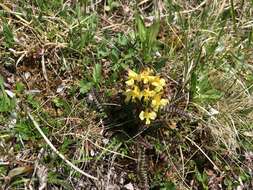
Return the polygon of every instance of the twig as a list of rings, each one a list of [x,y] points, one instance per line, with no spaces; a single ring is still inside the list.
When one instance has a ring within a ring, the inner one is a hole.
[[[209,157],[201,148],[200,146],[196,144],[193,140],[186,136],[184,137],[189,141],[201,151],[204,155],[211,163],[214,167],[214,169],[218,170],[221,174],[222,173],[220,169],[218,167]]]
[[[46,71],[45,60],[44,49],[42,49],[42,57],[41,61],[42,67],[42,72],[44,77],[46,81],[48,81],[47,72]]]
[[[29,26],[30,24],[30,22],[29,22],[20,16],[18,16],[23,14],[21,13],[15,12],[13,11],[5,5],[2,3],[0,3],[0,7],[3,7],[1,8],[5,10],[3,11],[7,11],[6,12],[11,14],[18,18],[20,20],[24,23]]]
[[[35,176],[38,168],[39,162],[40,158],[41,160],[42,155],[44,152],[44,148],[41,148],[38,155],[36,160],[34,164],[34,169],[31,179],[29,183],[29,185],[28,185],[31,190],[33,189],[32,182],[32,180]]]
[[[110,165],[108,165],[107,180],[106,184],[106,188],[104,189],[110,189],[110,180],[114,179],[113,178],[112,176],[113,172],[112,173],[113,169],[113,165],[115,161],[117,154],[114,154],[111,159],[110,161]],[[121,144],[118,144],[114,149],[115,152],[120,148]]]
[[[28,113],[29,118],[30,118],[33,123],[33,124],[39,132],[49,146],[63,161],[65,161],[67,165],[68,165],[78,172],[85,176],[94,180],[98,180],[98,178],[91,175],[78,168],[78,167],[73,164],[68,160],[66,159],[64,155],[59,152],[50,141],[45,135],[39,126],[39,124],[38,124],[30,113]]]

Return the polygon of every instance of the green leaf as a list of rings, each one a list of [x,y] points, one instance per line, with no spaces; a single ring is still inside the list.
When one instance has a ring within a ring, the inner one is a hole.
[[[83,94],[84,94],[90,91],[90,90],[94,85],[94,83],[92,82],[88,82],[84,80],[81,80],[79,84],[80,88],[80,93]]]
[[[48,175],[48,183],[51,184],[58,185],[64,187],[64,189],[74,190],[73,189],[72,187],[66,180],[60,179],[60,175],[59,177],[58,174],[51,172],[49,172]]]
[[[200,172],[198,171],[196,171],[196,175],[195,173],[196,177],[196,178],[199,182],[203,183],[203,178]]]
[[[15,101],[14,101],[9,98],[8,97],[5,92],[2,92],[1,96],[0,94],[0,112],[10,112],[15,106]]]
[[[147,30],[144,23],[143,19],[141,18],[139,14],[136,14],[135,19],[136,19],[137,31],[141,42],[144,43],[146,41],[147,37]]]
[[[9,171],[8,176],[10,179],[11,179],[17,176],[22,175],[26,173],[31,173],[33,170],[33,168],[29,166],[23,166],[21,167],[17,167]]]
[[[197,85],[197,76],[195,72],[193,72],[191,76],[190,89],[190,93],[192,98],[197,92],[197,87],[196,89]]]
[[[57,97],[52,100],[52,101],[57,108],[62,108],[63,109],[65,113],[69,113],[71,110],[70,106],[68,102],[68,101],[65,100],[61,98]]]
[[[208,184],[207,186],[208,182],[208,177],[206,173],[207,172],[203,172],[203,174],[202,174],[198,171],[197,170],[195,174],[197,181],[199,181],[202,186],[202,189],[204,190],[208,190]]]
[[[190,91],[194,101],[197,102],[205,104],[208,103],[213,103],[217,101],[222,97],[224,93],[214,88],[212,84],[209,79],[208,74],[208,68],[201,68],[196,71],[192,73],[191,78],[191,84]]]
[[[30,122],[25,120],[20,120],[22,121],[17,122],[15,129],[15,133],[21,138],[22,138],[23,141],[28,141],[35,140],[36,138],[36,134],[32,128],[31,124]]]
[[[13,46],[13,45],[15,41],[14,42],[14,37],[12,31],[7,23],[4,22],[3,25],[3,31],[4,39],[6,43],[6,46],[9,47]]]
[[[149,31],[148,36],[148,40],[147,38],[148,42],[148,45],[150,49],[151,49],[153,45],[157,38],[159,32],[160,26],[159,20],[156,20],[150,27],[148,31]]]
[[[71,145],[74,143],[73,140],[69,139],[66,138],[66,140],[65,138],[60,148],[60,152],[62,153],[66,153],[70,148],[70,144]]]
[[[16,93],[21,94],[25,89],[25,85],[21,82],[17,82],[15,86]]]
[[[27,97],[27,102],[28,102],[31,107],[32,105],[32,108],[37,109],[40,107],[40,102],[38,100],[37,101],[33,95],[29,94]]]
[[[102,71],[102,67],[101,64],[95,64],[95,66],[93,70],[93,81],[96,85],[100,85],[99,84],[102,78],[102,73],[101,75]]]

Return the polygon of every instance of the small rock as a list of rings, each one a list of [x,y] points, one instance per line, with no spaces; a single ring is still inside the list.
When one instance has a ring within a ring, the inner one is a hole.
[[[30,72],[26,72],[25,71],[24,76],[26,80],[30,78],[31,74]]]
[[[65,88],[65,84],[62,84],[58,86],[56,92],[59,93],[63,92]]]
[[[5,90],[6,94],[11,98],[14,98],[15,97],[15,93],[14,93],[9,90]]]
[[[126,188],[128,190],[134,190],[134,188],[132,184],[133,183],[129,183],[125,185],[124,188]]]

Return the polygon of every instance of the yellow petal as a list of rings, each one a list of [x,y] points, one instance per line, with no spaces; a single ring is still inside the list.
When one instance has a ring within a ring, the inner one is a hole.
[[[143,92],[144,99],[147,100],[149,98],[154,96],[155,94],[155,92],[153,90],[145,89]]]
[[[133,91],[130,89],[126,89],[126,91],[124,93],[125,97],[126,95],[125,102],[129,102],[133,95]]]
[[[156,94],[151,103],[153,105],[159,105],[160,99],[160,95],[158,94],[157,96]]]
[[[129,69],[128,74],[129,78],[135,78],[139,75],[133,71]]]
[[[157,105],[157,101],[156,98],[154,98],[151,103],[153,106]]]
[[[129,79],[131,80],[127,80],[126,83],[129,87],[130,86],[134,85],[134,79]]]
[[[153,111],[149,113],[149,118],[153,120],[155,119],[157,115],[156,112]]]
[[[151,123],[149,119],[148,120],[147,118],[145,123],[148,125]]]
[[[148,77],[143,77],[143,83],[146,84],[150,81],[149,80]]]
[[[132,94],[133,98],[136,98],[141,99],[142,97],[142,93],[139,88],[138,86],[134,86],[134,89],[132,93],[133,95]]]
[[[125,101],[127,103],[130,101],[131,97],[132,96],[126,96]]]
[[[144,120],[144,111],[141,111],[140,115],[139,113],[139,118],[142,120]]]
[[[152,85],[156,87],[160,86],[159,83],[160,82],[155,81],[151,83],[153,84]]]
[[[161,99],[161,103],[160,104],[161,106],[165,106],[168,102],[168,100],[166,99]]]
[[[161,92],[163,89],[163,87],[161,86],[156,86],[155,91],[157,92]],[[155,85],[154,84],[154,86],[155,86]]]
[[[142,75],[149,75],[153,73],[153,70],[149,68],[146,69],[141,72]]]
[[[158,103],[154,103],[152,100],[151,107],[156,111],[157,111],[159,107],[160,106],[156,104]]]
[[[155,106],[154,108],[153,106],[154,111],[156,111],[156,112],[159,110],[159,106]]]
[[[155,77],[155,78],[152,83],[153,86],[163,88],[161,87],[165,86],[166,83],[164,79],[160,79],[159,77]]]
[[[161,86],[165,86],[166,82],[165,83],[165,79],[160,79],[160,84]]]

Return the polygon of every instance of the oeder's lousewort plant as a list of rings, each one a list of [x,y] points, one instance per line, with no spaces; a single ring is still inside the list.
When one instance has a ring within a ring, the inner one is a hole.
[[[137,73],[132,70],[128,69],[128,77],[126,83],[126,89],[124,93],[125,97],[126,95],[125,101],[126,103],[131,102],[136,103],[136,105],[138,100],[143,108],[139,114],[139,118],[143,121],[145,120],[145,124],[149,125],[151,122],[151,120],[155,120],[160,109],[165,106],[168,102],[168,99],[164,98],[164,88],[166,84],[165,80],[159,76],[158,75],[154,75],[154,71],[152,69],[148,68],[141,72]]]

